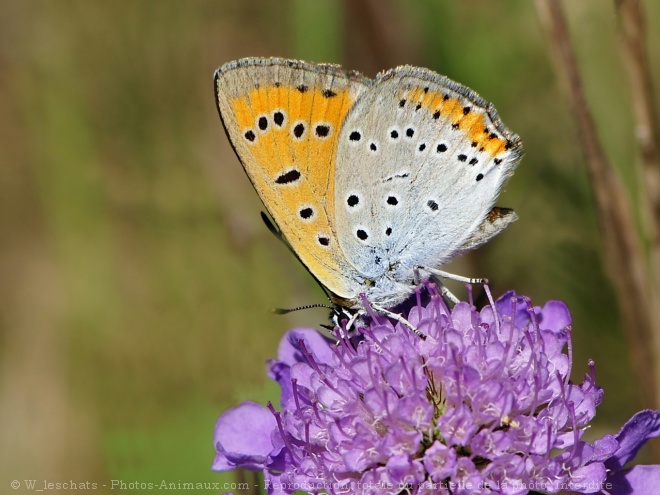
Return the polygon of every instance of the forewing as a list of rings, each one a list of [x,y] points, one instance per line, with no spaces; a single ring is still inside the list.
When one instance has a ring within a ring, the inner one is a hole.
[[[336,66],[311,64],[294,60],[250,58],[228,63],[215,72],[215,84],[218,109],[227,133],[244,168],[267,209],[296,254],[315,277],[334,294],[343,297],[354,296],[355,274],[339,249],[334,222],[334,179],[338,137],[343,121],[356,100],[369,86],[371,81],[353,73],[345,73]]]

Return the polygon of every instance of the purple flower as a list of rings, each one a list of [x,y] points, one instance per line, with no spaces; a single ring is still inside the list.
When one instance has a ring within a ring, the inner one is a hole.
[[[608,435],[590,444],[582,438],[604,394],[595,383],[593,362],[582,384],[570,382],[571,365],[570,316],[565,304],[551,300],[543,308],[533,307],[529,299],[509,293],[479,312],[464,301],[449,311],[434,285],[428,284],[429,302],[422,305],[420,293],[406,317],[424,337],[373,313],[370,324],[354,339],[338,338],[338,343],[330,342],[313,329],[291,330],[280,344],[278,359],[269,363],[269,375],[281,385],[281,411],[247,402],[221,415],[215,430],[216,457],[213,466],[217,471],[241,467],[263,470],[269,494],[288,494],[300,490],[311,493],[350,494],[461,494],[592,493],[613,494],[652,493],[660,483],[660,466],[639,466],[623,469],[648,439],[660,435],[660,412],[643,411],[634,416],[616,436]]]

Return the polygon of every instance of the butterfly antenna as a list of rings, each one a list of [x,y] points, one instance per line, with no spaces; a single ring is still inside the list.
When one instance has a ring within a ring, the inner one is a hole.
[[[328,305],[324,304],[316,303],[318,304],[313,304],[307,305],[291,308],[272,308],[271,310],[273,313],[282,315],[297,311],[315,308],[319,308],[332,309],[332,307]]]

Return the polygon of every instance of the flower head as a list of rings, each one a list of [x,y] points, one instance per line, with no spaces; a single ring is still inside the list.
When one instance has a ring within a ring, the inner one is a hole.
[[[479,311],[464,302],[449,310],[433,285],[429,285],[429,303],[418,302],[406,315],[419,334],[374,313],[370,325],[360,330],[360,338],[339,338],[335,345],[313,330],[302,329],[290,331],[280,345],[278,359],[269,363],[269,375],[281,385],[281,412],[248,402],[220,416],[216,430],[216,470],[240,466],[264,470],[268,493],[312,492],[375,494],[395,493],[430,494],[524,494],[530,491],[597,493],[616,482],[631,483],[632,478],[648,480],[649,473],[622,471],[624,465],[647,439],[660,433],[660,414],[649,410],[635,416],[616,437],[609,435],[591,444],[581,438],[602,399],[603,390],[595,384],[593,362],[582,384],[571,383],[570,315],[564,303],[551,300],[542,309],[511,292]],[[651,478],[660,481],[659,469],[653,469]]]

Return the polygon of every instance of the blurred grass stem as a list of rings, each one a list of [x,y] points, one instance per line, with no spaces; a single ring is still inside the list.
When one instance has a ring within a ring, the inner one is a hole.
[[[657,146],[660,141],[660,129],[655,109],[647,44],[647,34],[641,0],[615,0],[619,23],[620,43],[624,65],[629,81],[635,121],[635,136],[640,157],[637,175],[639,179],[641,193],[638,204],[642,216],[645,240],[647,247],[651,289],[651,307],[653,321],[660,322],[660,151]],[[660,355],[660,339],[656,328],[655,356]],[[660,374],[655,377],[660,384]]]
[[[615,0],[619,23],[620,39],[623,60],[629,81],[635,121],[635,137],[640,151],[642,170],[641,177],[642,187],[646,194],[641,195],[641,207],[646,215],[645,222],[646,236],[656,255],[660,252],[660,152],[658,148],[660,133],[654,107],[652,85],[646,41],[646,28],[640,0]]]
[[[578,137],[584,156],[604,246],[605,263],[620,302],[619,308],[625,335],[630,345],[633,365],[645,405],[659,408],[658,385],[660,381],[660,369],[654,358],[654,354],[660,334],[660,319],[653,317],[652,293],[653,285],[644,250],[636,231],[634,213],[623,185],[605,155],[598,138],[596,128],[587,104],[574,53],[571,45],[566,18],[559,0],[535,0],[538,15],[546,36],[557,76],[563,86],[570,103],[570,109],[575,120]]]

